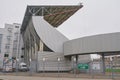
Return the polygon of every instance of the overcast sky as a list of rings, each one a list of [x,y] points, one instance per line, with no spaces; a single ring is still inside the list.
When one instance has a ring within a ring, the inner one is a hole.
[[[13,23],[22,23],[23,18],[24,16],[25,10],[27,5],[43,5],[47,4],[48,5],[52,4],[59,5],[63,4],[70,5],[70,4],[75,5],[80,3],[81,2],[83,3],[84,7],[71,17],[65,22],[60,26],[59,26],[58,30],[61,32],[70,39],[79,38],[85,36],[93,35],[98,34],[108,33],[115,32],[120,32],[120,0],[0,0],[0,26],[1,28],[5,26],[3,25],[6,23],[12,24]]]

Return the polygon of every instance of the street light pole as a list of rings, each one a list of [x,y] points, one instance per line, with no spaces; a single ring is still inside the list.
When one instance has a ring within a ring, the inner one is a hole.
[[[31,65],[32,60],[30,59],[29,58],[30,64],[30,76],[32,76],[32,63]]]
[[[111,67],[111,74],[112,72],[111,76],[113,80],[114,78],[113,67],[113,61],[112,57],[110,57]]]
[[[19,63],[19,59],[16,59],[16,75],[18,71],[18,69],[19,65],[18,67]]]
[[[45,60],[47,59],[43,58],[43,74],[45,71]]]
[[[59,70],[60,72],[59,68],[60,62],[60,58],[59,57],[57,58],[58,62],[58,78],[59,76]]]
[[[76,65],[77,67],[76,62],[76,57],[73,58],[73,63],[74,71],[73,71],[76,78]]]
[[[73,73],[75,78],[76,76],[76,69],[77,63],[76,65],[77,61],[76,63],[77,60],[76,57],[73,57]]]
[[[92,78],[94,78],[94,68],[93,70],[94,59],[92,57],[92,64],[90,65],[92,65],[91,69],[92,73]]]

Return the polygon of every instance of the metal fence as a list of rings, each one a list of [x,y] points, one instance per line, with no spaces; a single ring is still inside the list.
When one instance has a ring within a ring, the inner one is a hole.
[[[106,72],[106,74],[112,78],[113,79],[120,78],[120,61],[115,59],[111,60],[110,62],[110,60],[106,62],[106,66],[105,64],[106,68],[105,66]]]
[[[31,70],[27,72],[7,73],[3,73],[7,75],[8,74],[16,75],[17,73],[17,75],[32,76],[37,76],[52,77],[58,77],[63,78],[61,77],[77,78],[88,78],[103,79],[109,79],[120,80],[120,71],[119,73],[120,67],[118,65],[119,62],[119,61],[116,61],[117,62],[118,62],[118,63],[115,63],[115,61],[113,61],[109,61],[108,64],[104,65],[106,66],[106,71],[107,72],[103,73],[102,68],[102,63],[101,61],[97,62],[93,60],[93,61],[87,63],[85,63],[89,65],[89,68],[87,69],[78,69],[78,65],[81,63],[78,61],[78,64],[75,64],[75,62],[65,61],[59,61],[51,60],[45,61],[39,60],[41,61],[35,62],[37,63],[33,62],[35,64],[32,64],[30,65],[36,67],[36,66],[33,65],[37,64],[37,68],[38,71],[36,72]],[[33,69],[32,67],[31,69]]]
[[[62,60],[61,61],[53,60],[49,60],[43,61],[42,60],[38,61],[37,65],[38,64],[37,66],[38,70],[37,68],[38,72],[63,72],[66,71],[64,72],[69,71],[71,70],[71,65],[70,61],[66,61]]]

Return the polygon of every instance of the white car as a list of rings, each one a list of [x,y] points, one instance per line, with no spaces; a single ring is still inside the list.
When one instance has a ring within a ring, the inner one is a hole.
[[[19,64],[19,71],[28,71],[29,70],[26,63],[22,62]]]

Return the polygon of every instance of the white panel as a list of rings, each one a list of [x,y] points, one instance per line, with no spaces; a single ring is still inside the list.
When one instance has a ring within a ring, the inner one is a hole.
[[[71,70],[71,62],[68,60],[66,60],[63,54],[64,53],[60,53],[48,52],[38,52],[38,71],[43,71],[43,69],[46,71],[58,71],[58,66],[59,68],[59,70],[62,71],[67,71]],[[60,58],[60,60],[59,62],[57,58]],[[44,57],[44,62],[43,60]]]
[[[120,51],[120,32],[118,32],[114,33],[104,34],[98,35],[85,37],[73,40],[71,40],[67,42],[65,42],[64,47],[64,51],[65,55],[81,54],[86,53],[90,53],[105,52],[115,52]]]
[[[33,25],[37,33],[41,39],[49,48],[55,52],[63,52],[63,43],[67,41],[68,41],[68,39],[54,28],[46,21],[42,18],[44,17],[36,16],[34,16],[32,17]]]

